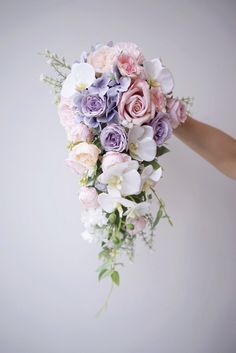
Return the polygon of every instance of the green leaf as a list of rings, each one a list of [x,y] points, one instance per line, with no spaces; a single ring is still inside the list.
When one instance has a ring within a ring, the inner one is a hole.
[[[111,265],[111,261],[107,261],[105,262],[96,269],[96,272],[99,272],[103,270],[104,269],[110,268],[108,267]]]
[[[152,161],[148,163],[151,164],[155,171],[156,170],[160,168],[160,164],[158,163],[156,159],[155,159]]]
[[[100,280],[110,275],[111,271],[108,269],[104,269],[101,271],[100,272],[98,276],[99,281]]]
[[[111,274],[111,278],[114,283],[115,283],[118,287],[120,283],[120,279],[119,274],[117,271],[113,271]]]
[[[105,248],[107,249],[103,249],[100,253],[99,251],[98,258],[100,259],[104,258],[108,258],[110,253],[109,249]]]
[[[155,220],[153,224],[152,229],[154,229],[156,227],[160,220],[163,214],[163,209],[162,204],[159,209]]]
[[[164,154],[170,152],[170,150],[164,146],[162,146],[158,148],[157,149],[156,157],[162,156]]]

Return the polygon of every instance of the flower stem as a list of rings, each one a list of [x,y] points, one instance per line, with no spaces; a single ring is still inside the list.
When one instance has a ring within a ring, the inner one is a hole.
[[[112,293],[114,285],[113,281],[112,281],[110,290],[106,299],[104,303],[96,314],[95,317],[98,318],[102,312],[106,309],[107,309],[108,303]]]
[[[173,223],[170,218],[168,214],[167,213],[164,202],[159,198],[155,190],[156,189],[151,188],[152,191],[155,196],[159,202],[162,207],[162,208],[164,212],[164,217],[162,218],[167,218],[170,225],[173,226]]]

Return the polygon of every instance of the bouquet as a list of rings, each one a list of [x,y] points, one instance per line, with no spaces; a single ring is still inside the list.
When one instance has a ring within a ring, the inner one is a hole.
[[[148,247],[152,249],[155,230],[161,218],[166,218],[172,226],[171,220],[166,211],[165,204],[156,191],[156,186],[163,177],[163,170],[158,159],[168,151],[167,142],[172,135],[173,129],[185,121],[192,101],[190,97],[180,98],[173,96],[174,79],[171,73],[165,66],[160,58],[146,60],[140,49],[135,43],[125,42],[114,43],[110,42],[105,45],[99,44],[91,47],[90,51],[83,51],[79,58],[70,65],[64,59],[46,49],[43,54],[57,76],[42,75],[40,79],[52,87],[61,123],[65,129],[68,141],[68,157],[65,163],[77,174],[80,186],[79,199],[83,207],[81,218],[84,227],[83,238],[100,246],[99,258],[102,262],[97,271],[99,280],[110,276],[112,284],[120,285],[119,266],[124,265],[120,260],[124,253],[131,262],[134,256],[136,239],[141,238]],[[151,207],[155,197],[157,202],[154,213]]]

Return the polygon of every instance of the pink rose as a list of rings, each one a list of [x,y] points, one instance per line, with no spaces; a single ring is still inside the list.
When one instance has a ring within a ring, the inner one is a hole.
[[[96,165],[98,158],[99,155],[101,151],[98,147],[92,144],[90,144],[86,142],[82,142],[75,146],[74,146],[72,150],[70,151],[69,156],[66,162],[68,166],[72,167],[75,172],[81,175],[85,171]]]
[[[142,231],[143,231],[146,226],[147,222],[145,217],[143,216],[139,217],[130,223],[134,225],[134,229],[130,230],[127,231],[132,235],[134,235]]]
[[[135,43],[129,42],[119,42],[115,45],[115,49],[120,53],[122,52],[133,58],[137,64],[143,64],[144,61],[144,57],[140,49]]]
[[[149,87],[148,83],[144,80],[136,79],[127,91],[123,93],[120,100],[118,105],[118,109],[119,115],[121,120],[124,120],[124,125],[132,124],[140,126],[144,123],[148,122],[154,117],[155,113],[155,105],[151,98]]]
[[[94,187],[90,187],[82,186],[80,190],[79,199],[84,207],[87,208],[95,208],[99,207],[98,199],[98,195],[96,190]]]
[[[160,89],[161,88],[155,87],[151,87],[150,92],[152,99],[153,103],[154,102],[156,110],[157,111],[165,112],[166,103],[166,99],[164,95]]]
[[[61,124],[66,128],[71,127],[75,125],[75,114],[73,110],[73,104],[72,100],[64,98],[61,98],[60,102],[58,106],[58,112],[60,119]]]
[[[103,172],[107,170],[109,167],[118,163],[120,163],[127,162],[131,160],[131,157],[125,153],[115,152],[109,151],[111,152],[107,152],[103,157],[102,162],[102,168]]]
[[[106,45],[98,48],[93,52],[92,52],[88,55],[87,62],[93,66],[97,74],[98,73],[104,73],[108,71],[112,71],[113,64],[116,60],[117,56],[117,52],[115,48],[114,47],[106,46]]]
[[[178,127],[180,123],[184,123],[187,118],[187,111],[185,103],[181,100],[176,98],[174,99],[173,100],[172,98],[167,100],[167,113],[169,113],[170,119],[171,124],[173,129],[177,128]]]
[[[117,65],[121,75],[126,76],[130,76],[128,77],[134,78],[138,77],[141,73],[141,67],[132,56],[129,55],[124,53],[122,53],[118,56],[117,61]]]
[[[92,142],[92,132],[87,125],[86,125],[82,123],[78,123],[80,124],[75,125],[71,128],[67,130],[67,134],[69,141],[76,142],[88,142],[88,143]]]

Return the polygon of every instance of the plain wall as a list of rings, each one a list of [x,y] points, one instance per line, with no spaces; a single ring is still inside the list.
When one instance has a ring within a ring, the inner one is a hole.
[[[108,293],[111,284],[108,280],[98,283],[96,269],[99,264],[97,256],[99,248],[86,242],[80,236],[82,229],[78,196],[78,178],[63,164],[67,155],[65,135],[47,87],[39,82],[40,72],[49,72],[45,60],[36,53],[46,48],[65,56],[70,61],[75,60],[84,49],[89,49],[91,44],[122,41],[133,41],[139,45],[147,58],[161,57],[175,77],[175,95],[195,96],[193,116],[236,137],[235,91],[236,73],[236,5],[235,1],[186,0],[150,1],[19,1],[0,1],[1,138],[0,143],[1,170],[0,177],[1,197],[0,214],[0,353],[183,353],[236,353],[236,278],[235,274],[236,256],[236,183],[223,175],[174,137],[169,142],[170,153],[161,159],[165,175],[157,189],[164,199],[175,226],[171,228],[164,219],[157,230],[154,252],[150,252],[141,241],[138,245],[134,263],[127,262],[125,268],[121,270],[121,285],[114,290],[107,311],[97,320],[95,315]]]

